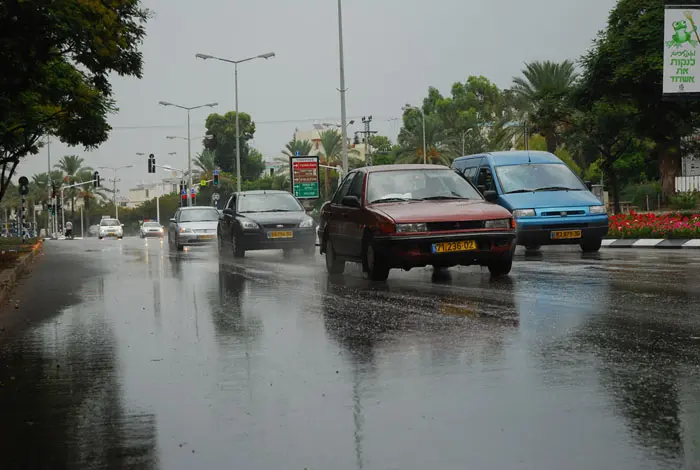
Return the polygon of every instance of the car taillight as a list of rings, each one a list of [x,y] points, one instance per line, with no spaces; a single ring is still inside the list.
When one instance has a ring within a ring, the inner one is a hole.
[[[378,226],[380,231],[383,233],[387,234],[391,234],[396,232],[395,224],[387,223],[380,223]]]
[[[515,218],[511,218],[511,227],[514,229],[516,229],[516,223]]]

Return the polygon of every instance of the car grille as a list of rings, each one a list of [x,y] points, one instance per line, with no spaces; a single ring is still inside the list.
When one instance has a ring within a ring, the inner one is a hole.
[[[290,223],[286,223],[284,224],[265,224],[264,223],[263,228],[270,229],[285,229],[296,228],[298,224]]]
[[[430,222],[426,224],[428,232],[441,231],[469,230],[484,229],[484,221],[459,221],[457,222]]]
[[[583,210],[572,210],[570,211],[552,211],[544,212],[543,211],[542,216],[566,216],[585,215],[585,211]]]

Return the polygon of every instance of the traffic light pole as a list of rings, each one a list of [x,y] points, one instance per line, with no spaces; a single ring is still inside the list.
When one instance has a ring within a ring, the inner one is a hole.
[[[65,226],[65,219],[64,212],[65,214],[64,203],[64,191],[71,188],[83,186],[96,183],[94,180],[92,181],[83,182],[65,186],[61,186],[60,190],[61,206],[61,231],[63,231]],[[81,216],[81,225],[82,223],[82,214]]]

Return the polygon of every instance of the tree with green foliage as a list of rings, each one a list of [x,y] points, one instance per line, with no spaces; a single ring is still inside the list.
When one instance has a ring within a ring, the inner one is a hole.
[[[667,101],[662,97],[664,32],[664,2],[657,0],[620,0],[609,15],[607,28],[598,35],[593,48],[582,60],[587,77],[586,82],[591,100],[611,104],[623,99],[626,107],[636,110],[633,130],[639,140],[651,139],[654,143],[655,158],[658,162],[663,194],[668,198],[675,192],[675,177],[681,174],[681,139],[695,131],[700,126],[697,103],[688,101]]]
[[[217,167],[216,162],[216,156],[214,152],[208,149],[205,149],[195,157],[193,161],[197,169],[196,171],[200,177],[203,176],[207,179],[210,179]]]
[[[387,136],[376,134],[372,136],[371,135],[369,143],[375,153],[387,153],[391,151],[392,145],[391,141]]]
[[[107,140],[111,128],[107,121],[108,115],[117,111],[109,79],[112,74],[141,78],[143,61],[139,48],[145,35],[145,25],[150,13],[141,6],[140,0],[114,0],[110,2],[67,0],[58,2],[16,1],[4,2],[0,8],[0,41],[2,45],[3,65],[7,73],[0,74],[0,200],[4,195],[8,185],[22,157],[38,153],[44,136],[53,135],[66,144],[94,148]]]
[[[204,140],[204,149],[214,152],[216,165],[224,171],[236,174],[236,113],[232,111],[222,115],[213,113],[208,116],[205,123],[206,135],[211,137]],[[257,179],[265,168],[260,153],[250,147],[249,142],[253,139],[256,128],[249,114],[240,112],[239,116],[241,163],[241,176],[243,181]]]
[[[420,111],[412,108],[406,108],[403,117],[404,124],[398,136],[398,143],[401,148],[397,156],[397,162],[404,163],[424,163],[423,146],[423,119]],[[453,149],[450,145],[450,135],[445,129],[442,121],[438,115],[425,113],[425,139],[427,155],[426,163],[448,165],[451,161],[455,154]]]
[[[561,124],[569,112],[568,103],[569,95],[576,79],[575,67],[573,62],[567,60],[560,63],[548,61],[541,62],[537,61],[527,64],[522,72],[523,76],[514,78],[512,90],[517,97],[524,113],[524,121],[532,124],[535,131],[545,137],[547,145],[547,151],[554,153],[561,142],[560,135]]]
[[[84,160],[83,158],[75,155],[63,156],[54,167],[60,170],[64,175],[64,182],[68,184],[73,184],[81,181],[76,179],[77,175],[82,172],[92,172],[92,168],[85,166],[83,166]],[[70,201],[71,213],[71,218],[75,218],[75,201],[81,191],[80,187],[66,189],[63,196],[67,196]],[[92,175],[91,177],[87,180],[92,180]]]

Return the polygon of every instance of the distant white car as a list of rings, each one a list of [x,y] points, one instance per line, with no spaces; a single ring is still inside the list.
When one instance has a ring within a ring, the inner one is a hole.
[[[123,239],[123,226],[118,219],[110,218],[104,218],[100,221],[99,228],[98,237],[100,240],[106,237],[115,237],[119,239]]]

